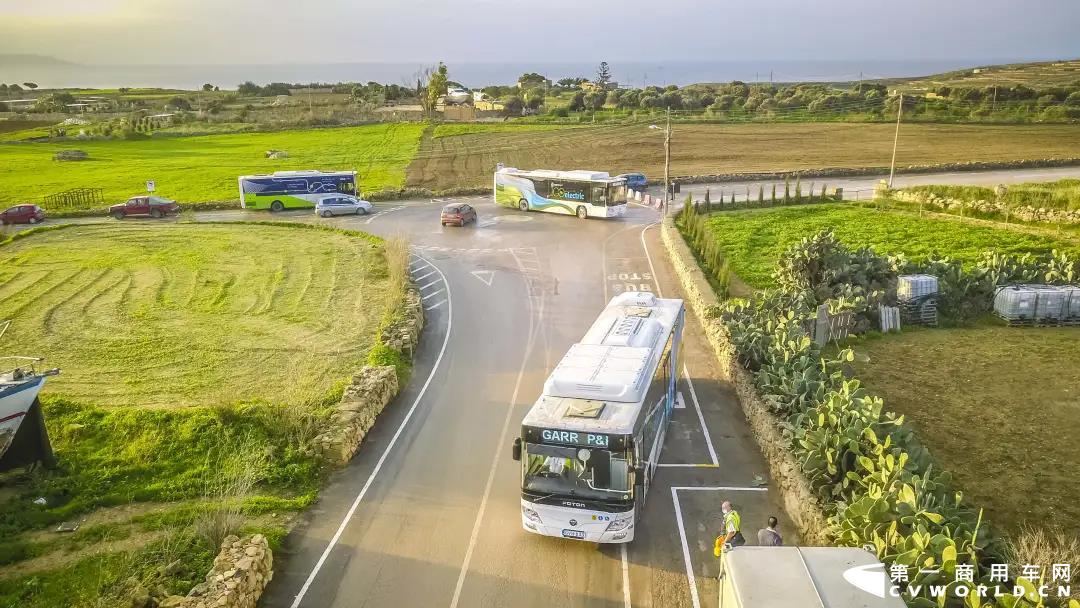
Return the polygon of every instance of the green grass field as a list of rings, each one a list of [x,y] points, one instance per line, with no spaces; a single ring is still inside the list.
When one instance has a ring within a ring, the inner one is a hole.
[[[1073,242],[990,227],[973,225],[950,219],[923,218],[910,214],[842,203],[717,212],[708,221],[708,226],[718,240],[732,271],[751,287],[764,288],[772,285],[771,275],[781,254],[793,244],[826,228],[832,228],[840,240],[853,247],[869,246],[884,254],[903,254],[915,259],[937,252],[966,262],[975,260],[985,251],[991,249],[1002,253],[1047,252],[1054,248],[1080,252],[1080,248]]]
[[[415,160],[408,166],[406,186],[436,190],[488,186],[496,163],[527,169],[588,169],[618,173],[642,171],[655,180],[663,175],[664,151],[662,132],[649,129],[647,123],[639,122],[549,130],[525,129],[517,131],[502,124],[446,125],[440,137],[426,138]],[[723,173],[788,171],[801,169],[889,167],[895,125],[876,123],[822,123],[724,124],[676,124],[673,131],[671,169],[674,176],[709,175]],[[899,167],[975,161],[998,161],[1074,157],[1080,152],[1080,125],[997,125],[905,124],[901,130],[896,162]]]
[[[1080,179],[1063,179],[1055,182],[1039,183],[1024,183],[1009,186],[1001,201],[1014,206],[1023,205],[1044,208],[1075,210],[1080,208]],[[904,188],[908,191],[928,193],[943,197],[972,202],[978,200],[993,201],[997,199],[993,188],[977,186],[947,185],[927,185]]]
[[[56,230],[17,241],[0,250],[6,262],[0,269],[0,318],[14,321],[5,338],[5,349],[45,356],[64,373],[49,381],[49,393],[97,405],[160,407],[249,401],[306,401],[324,393],[359,368],[373,342],[385,290],[385,266],[375,242],[352,236],[301,229],[247,225],[170,224],[153,226],[132,223],[93,225]]]
[[[1018,85],[1022,85],[1037,89],[1058,86],[1071,86],[1080,80],[1080,59],[1073,60],[996,65],[964,69],[911,79],[887,79],[886,82],[905,91],[921,91],[940,86],[959,86],[980,88],[990,86],[1008,87]]]
[[[416,154],[423,126],[418,124],[379,124],[356,127],[138,140],[88,141],[53,143],[0,144],[0,205],[39,200],[41,196],[79,187],[104,187],[106,202],[119,202],[130,196],[144,192],[145,180],[156,179],[158,194],[183,202],[238,201],[237,179],[239,175],[297,169],[358,170],[361,190],[367,192],[400,188],[404,183],[406,165]],[[54,152],[65,149],[80,149],[90,154],[90,160],[78,162],[59,162],[52,160]],[[286,150],[290,158],[282,160],[265,159],[265,151],[270,149]]]
[[[944,470],[951,471],[967,502],[986,507],[988,520],[1010,533],[1016,533],[1024,523],[1066,533],[1070,537],[1080,536],[1080,485],[1076,485],[1074,471],[1080,459],[1080,393],[1080,328],[1023,328],[980,326],[972,328],[915,331],[853,342],[855,352],[869,355],[869,362],[855,363],[857,376],[870,391],[882,395],[888,408],[907,416]]]
[[[546,124],[534,123],[483,123],[441,124],[434,126],[432,138],[450,137],[473,134],[537,132],[579,128],[574,125]]]
[[[182,595],[204,576],[214,557],[226,521],[229,530],[267,533],[277,547],[293,514],[312,503],[323,478],[323,467],[311,448],[350,376],[372,357],[394,287],[388,264],[390,245],[366,235],[303,225],[160,223],[66,225],[37,231],[0,245],[0,318],[14,320],[3,341],[6,352],[44,356],[63,373],[50,379],[42,395],[47,426],[59,464],[56,470],[4,474],[0,503],[0,606],[28,607],[130,605],[128,577]],[[60,538],[48,531],[60,521],[88,518],[79,534]],[[178,572],[162,580],[159,569],[176,560]],[[47,499],[45,507],[32,504],[38,496]]]

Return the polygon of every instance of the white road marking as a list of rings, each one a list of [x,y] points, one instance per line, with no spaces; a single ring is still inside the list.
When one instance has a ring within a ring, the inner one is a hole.
[[[675,510],[676,519],[681,543],[688,583],[690,588],[692,604],[694,608],[700,608],[701,605],[696,586],[696,580],[690,555],[678,494],[678,490],[692,491],[767,491],[767,488],[761,488],[730,486],[696,487],[688,487],[678,486],[671,488],[672,497]]]
[[[718,465],[718,458],[712,443],[710,434],[705,422],[701,408],[688,369],[685,363],[683,365],[683,374],[689,388],[692,400],[694,404],[701,427],[707,444],[713,465]]]
[[[318,560],[291,604],[291,608],[298,608],[326,560],[340,539],[349,522],[366,494],[415,411],[438,370],[448,345],[452,327],[452,305],[448,282],[447,283],[447,300],[450,313],[447,317],[447,327],[439,353],[429,374],[405,416],[380,457],[364,485],[358,494],[326,548]]]
[[[425,307],[425,310],[428,311],[438,307],[442,304],[447,302],[446,298],[441,300],[429,306]]]
[[[536,342],[536,333],[543,325],[543,303],[541,299],[539,311],[534,310],[533,299],[530,294],[528,298],[529,306],[529,335],[511,398],[496,447],[495,455],[492,461],[489,471],[484,493],[477,514],[459,575],[449,608],[457,608],[474,549],[477,541],[486,507],[491,491],[497,466],[500,460],[500,456],[503,452],[510,423],[528,361]],[[526,284],[527,295],[532,293]]]
[[[685,409],[685,403],[682,391],[678,391],[676,394],[675,404],[674,405],[674,409]]]
[[[436,279],[418,288],[421,292],[422,291],[427,288],[437,284],[440,282],[440,279]]]
[[[657,225],[655,222],[642,229],[640,238],[643,249],[644,249],[652,277],[657,283],[656,287],[657,287],[656,295],[663,298],[663,295],[659,283],[659,279],[656,273],[645,239],[645,232],[651,227]]]
[[[419,281],[424,279],[436,273],[433,271],[418,277],[414,277],[414,281]]]
[[[428,299],[434,296],[444,292],[444,289],[440,289],[427,295],[422,297],[421,300],[423,301]]]
[[[627,544],[623,542],[620,546],[621,565],[623,584],[623,592],[624,608],[632,608],[630,592],[629,573],[627,551]]]
[[[486,285],[490,287],[493,281],[494,271],[488,270],[478,270],[476,271],[471,271],[470,274],[471,274]]]

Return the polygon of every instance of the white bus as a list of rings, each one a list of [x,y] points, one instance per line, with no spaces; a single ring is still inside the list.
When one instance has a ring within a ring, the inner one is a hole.
[[[521,462],[521,507],[523,529],[538,534],[603,543],[630,543],[660,455],[673,406],[684,316],[682,299],[660,299],[647,292],[625,292],[613,298],[579,343],[573,345],[552,372],[541,395],[523,419],[520,436],[513,443],[513,458]]]
[[[356,177],[357,171],[324,172],[315,170],[302,170],[298,171],[280,171],[267,175],[251,175],[238,177],[238,184],[242,209],[269,209],[276,212],[291,208],[314,208],[320,195],[338,193],[358,196]]]
[[[620,217],[626,214],[627,189],[625,177],[611,177],[608,173],[582,170],[566,171],[541,170],[525,171],[514,168],[499,168],[494,175],[494,196],[496,204],[519,209],[523,211],[535,210],[576,216],[582,219],[590,217]]]

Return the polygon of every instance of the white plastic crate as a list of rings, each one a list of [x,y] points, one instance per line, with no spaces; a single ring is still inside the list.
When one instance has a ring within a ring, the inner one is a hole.
[[[1071,314],[1072,292],[1057,286],[1030,284],[1021,284],[999,288],[994,298],[994,311],[1003,318],[1012,321],[1055,322],[1063,320]]]
[[[1080,320],[1080,286],[1074,285],[1067,285],[1060,287],[1064,293],[1064,299],[1062,315],[1062,319],[1075,320]]]

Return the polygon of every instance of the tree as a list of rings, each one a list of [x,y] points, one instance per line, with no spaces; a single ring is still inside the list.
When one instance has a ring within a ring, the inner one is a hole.
[[[587,79],[579,77],[574,77],[570,78],[563,78],[557,81],[557,86],[564,88],[570,89],[574,88],[578,88],[582,83],[587,81]]]
[[[599,110],[603,108],[606,98],[606,94],[601,91],[593,91],[584,96],[584,101],[586,108],[594,110]]]
[[[570,102],[569,106],[569,110],[573,112],[581,111],[585,109],[585,95],[583,91],[578,91],[573,97]]]
[[[31,90],[34,90],[38,88],[38,84],[37,84],[33,82],[24,82],[22,85]]]
[[[543,105],[545,98],[543,91],[540,89],[531,89],[525,95],[525,107],[531,110],[538,110]]]
[[[202,85],[202,90],[205,92],[210,92],[217,89],[213,85],[209,83],[206,83]]]
[[[166,105],[171,108],[179,110],[190,110],[191,108],[190,102],[183,97],[177,96],[170,99]]]
[[[519,77],[517,81],[518,86],[522,89],[527,89],[537,87],[542,87],[546,85],[547,81],[546,77],[537,73],[527,73]]]
[[[507,98],[504,102],[504,110],[507,116],[512,117],[517,116],[521,116],[524,103],[520,96],[514,95]]]
[[[611,80],[611,74],[609,64],[605,61],[601,61],[598,68],[596,81],[595,82],[600,88],[606,88]]]
[[[255,96],[260,94],[262,88],[250,81],[246,81],[238,86],[237,91],[242,96]]]
[[[445,64],[440,62],[436,70],[432,73],[428,82],[422,104],[425,111],[429,113],[433,112],[437,104],[439,98],[446,95],[448,83],[447,72],[447,68]]]

